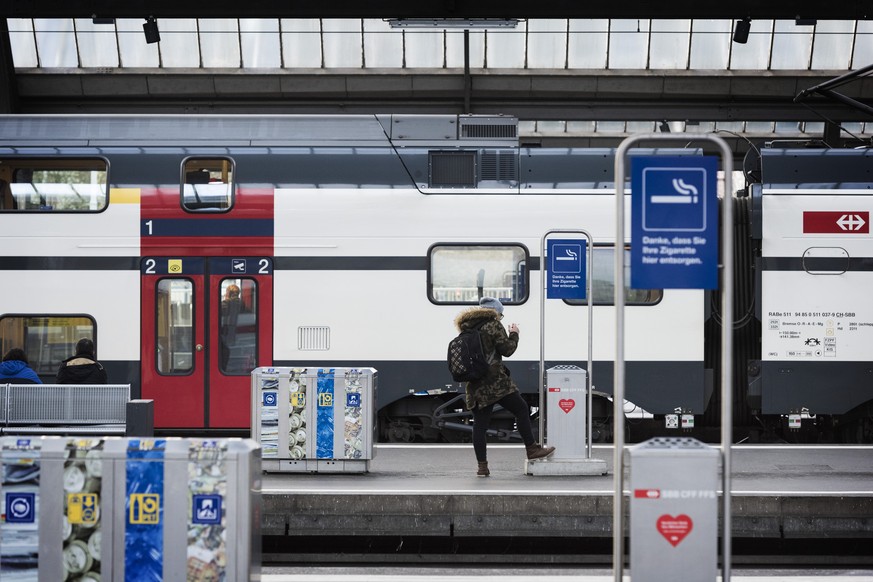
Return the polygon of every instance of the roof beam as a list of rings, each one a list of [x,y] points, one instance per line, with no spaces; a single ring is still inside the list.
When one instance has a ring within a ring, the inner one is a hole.
[[[670,19],[697,18],[736,19],[740,18],[793,20],[798,18],[829,20],[860,20],[873,18],[873,4],[868,0],[845,0],[836,2],[800,3],[795,0],[735,0],[731,2],[701,2],[697,0],[673,0],[669,2],[652,2],[648,0],[625,0],[621,2],[598,2],[571,0],[536,2],[513,0],[446,0],[414,2],[407,0],[321,0],[250,0],[242,4],[236,0],[79,0],[41,0],[32,2],[12,1],[0,3],[0,18],[90,18],[94,17],[141,18],[152,16],[159,18],[525,18],[591,18]]]

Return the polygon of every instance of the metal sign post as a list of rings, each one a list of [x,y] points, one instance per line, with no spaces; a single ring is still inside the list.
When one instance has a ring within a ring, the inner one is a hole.
[[[588,320],[587,338],[588,342],[587,359],[587,458],[591,458],[592,448],[591,444],[592,432],[593,349],[593,287],[591,274],[593,270],[593,252],[594,242],[592,236],[585,230],[562,230],[556,229],[547,231],[542,238],[541,249],[541,266],[540,270],[542,279],[540,305],[540,349],[539,372],[539,432],[541,443],[544,436],[545,421],[544,417],[545,405],[544,401],[545,381],[545,304],[547,292],[547,276],[546,252],[547,238],[553,234],[579,234],[587,239],[587,273],[585,273]]]
[[[724,202],[722,206],[722,324],[721,423],[723,527],[722,536],[722,582],[730,582],[731,562],[731,495],[732,390],[733,378],[732,360],[734,267],[734,251],[732,191],[733,160],[730,149],[724,140],[714,135],[690,136],[686,134],[642,134],[627,138],[620,144],[615,157],[615,186],[616,216],[614,274],[616,321],[616,336],[613,403],[615,423],[614,435],[613,562],[615,581],[622,582],[624,559],[623,527],[624,507],[624,474],[623,456],[625,444],[623,407],[625,390],[624,319],[625,301],[624,290],[625,286],[623,246],[625,242],[625,161],[628,151],[641,141],[681,141],[685,144],[701,140],[713,143],[720,149],[724,176]]]

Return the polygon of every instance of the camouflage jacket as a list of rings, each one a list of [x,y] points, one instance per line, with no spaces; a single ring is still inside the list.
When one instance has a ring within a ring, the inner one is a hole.
[[[510,356],[515,352],[519,339],[518,332],[508,333],[500,322],[498,313],[492,309],[475,306],[462,312],[455,318],[455,325],[459,332],[476,326],[484,321],[486,322],[480,327],[484,351],[493,358],[489,372],[483,379],[466,383],[466,405],[468,409],[487,406],[518,390],[517,386],[511,378],[501,359]]]

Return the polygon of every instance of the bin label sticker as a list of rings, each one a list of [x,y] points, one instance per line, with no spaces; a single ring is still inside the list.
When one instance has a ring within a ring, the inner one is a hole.
[[[333,369],[325,370],[320,369],[318,372],[316,393],[317,397],[316,424],[316,458],[323,459],[334,459],[334,411],[333,404],[335,384],[335,375]]]
[[[128,443],[126,466],[126,487],[125,508],[127,520],[124,535],[124,582],[143,582],[164,579],[163,548],[164,534],[163,530],[164,458],[166,443],[164,439],[147,440],[131,439]]]
[[[97,493],[68,493],[67,498],[67,519],[70,524],[92,526],[98,522],[99,510],[99,498]]]
[[[559,407],[566,413],[568,413],[574,408],[576,403],[574,399],[561,399],[558,403]]]
[[[659,532],[674,548],[693,530],[693,524],[692,520],[688,515],[682,514],[674,517],[668,514],[664,514],[658,518],[656,526]]]
[[[187,581],[217,581],[231,578],[226,570],[234,568],[232,562],[228,565],[227,532],[227,506],[223,502],[222,492],[227,492],[229,473],[233,468],[229,466],[227,441],[223,440],[216,446],[207,447],[205,443],[193,443],[189,446],[187,470],[188,480],[188,488],[191,498],[187,527]]]
[[[351,392],[346,394],[346,407],[352,407],[359,408],[361,405],[361,393],[353,393]]]
[[[266,390],[263,394],[263,406],[268,407],[276,407],[278,404],[278,393],[272,391],[266,392]]]
[[[132,494],[130,498],[129,523],[134,524],[158,524],[160,521],[160,496],[156,494]]]
[[[40,440],[20,439],[17,443],[8,440],[3,443],[0,458],[0,514],[5,514],[5,519],[0,518],[0,580],[38,580],[39,538],[39,529],[35,519],[39,512],[40,460]],[[22,445],[22,440],[28,443]]]
[[[192,522],[196,524],[218,524],[221,520],[221,513],[222,501],[220,495],[213,495],[195,494],[193,497],[193,503]]]
[[[13,523],[30,524],[35,523],[35,516],[36,494],[32,493],[6,492],[6,523]]]

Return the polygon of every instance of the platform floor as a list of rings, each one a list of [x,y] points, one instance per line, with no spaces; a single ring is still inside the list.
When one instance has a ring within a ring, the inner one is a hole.
[[[609,473],[604,476],[525,476],[522,445],[489,445],[490,478],[475,477],[475,460],[471,445],[377,445],[367,474],[270,473],[263,476],[264,507],[263,534],[268,535],[574,536],[612,537],[612,446],[595,446],[592,456],[606,460]],[[736,537],[767,538],[873,538],[873,446],[740,445],[732,447],[732,529]]]

